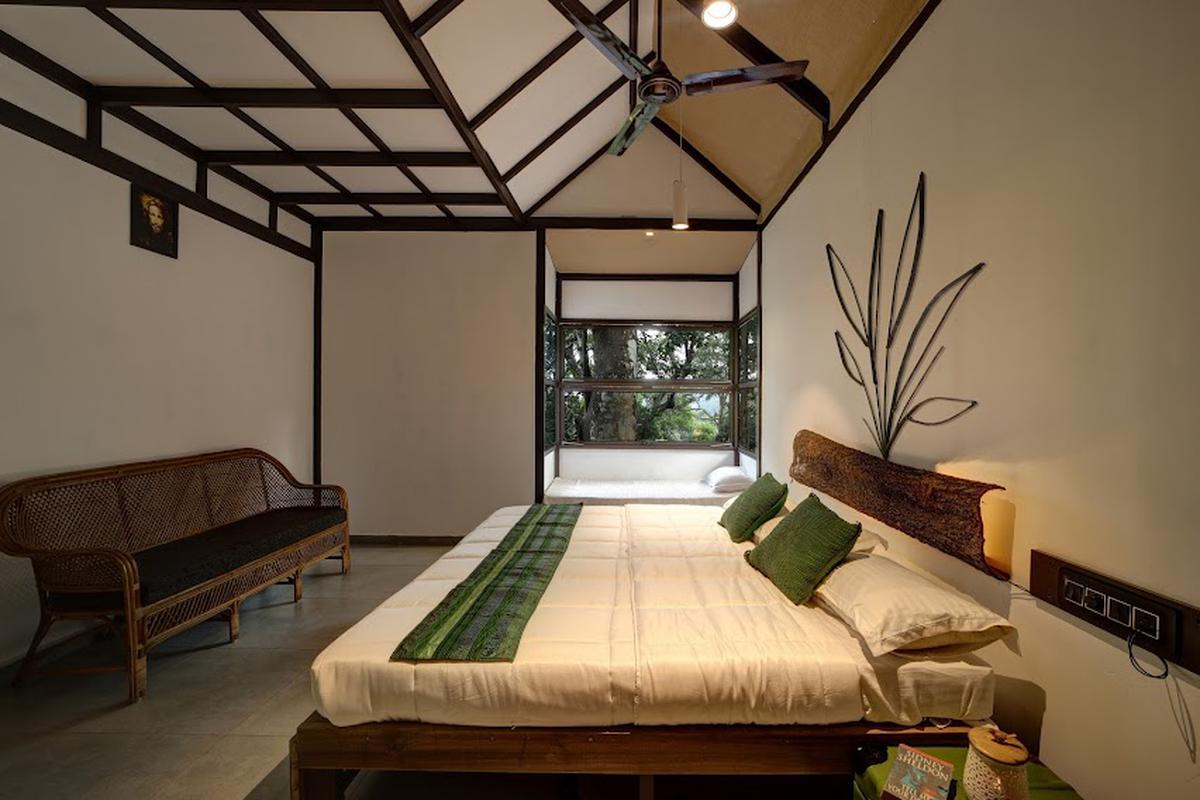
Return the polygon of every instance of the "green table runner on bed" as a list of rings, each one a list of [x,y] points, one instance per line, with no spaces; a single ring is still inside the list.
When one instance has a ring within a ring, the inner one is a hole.
[[[538,505],[531,507],[477,567],[436,606],[397,647],[391,657],[391,661],[512,661],[527,623],[551,580],[566,549],[581,511],[582,505]]]

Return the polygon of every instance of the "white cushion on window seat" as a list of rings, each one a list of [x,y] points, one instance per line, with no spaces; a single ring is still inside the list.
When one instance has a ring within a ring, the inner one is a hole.
[[[675,503],[684,502],[708,505],[720,505],[732,496],[730,492],[717,492],[704,481],[571,479],[559,477],[554,479],[545,494],[545,503],[576,503],[581,502],[597,505],[624,505],[630,503]]]

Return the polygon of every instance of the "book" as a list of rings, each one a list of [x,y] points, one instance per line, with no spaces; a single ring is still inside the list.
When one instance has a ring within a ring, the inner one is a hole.
[[[882,797],[888,800],[952,800],[954,767],[951,763],[934,757],[901,743],[884,787]]]

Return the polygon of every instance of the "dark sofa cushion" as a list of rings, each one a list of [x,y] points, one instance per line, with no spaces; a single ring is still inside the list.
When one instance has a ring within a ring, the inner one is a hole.
[[[341,508],[298,507],[273,510],[136,553],[134,557],[139,569],[142,604],[148,605],[222,575],[345,521],[347,513]],[[121,596],[111,593],[84,594],[59,594],[51,596],[52,605],[59,608],[120,608]]]

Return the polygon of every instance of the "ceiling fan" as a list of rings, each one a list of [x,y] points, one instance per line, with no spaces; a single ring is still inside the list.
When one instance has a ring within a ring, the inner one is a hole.
[[[681,80],[674,76],[660,56],[649,65],[644,61],[579,0],[550,0],[585,38],[601,51],[628,79],[637,81],[638,103],[613,140],[607,152],[618,156],[624,153],[656,115],[661,107],[676,101],[684,91],[689,95],[707,94],[793,80],[803,76],[808,65],[808,60],[793,61],[691,74]],[[661,8],[659,3],[657,23],[660,55],[662,29]]]

